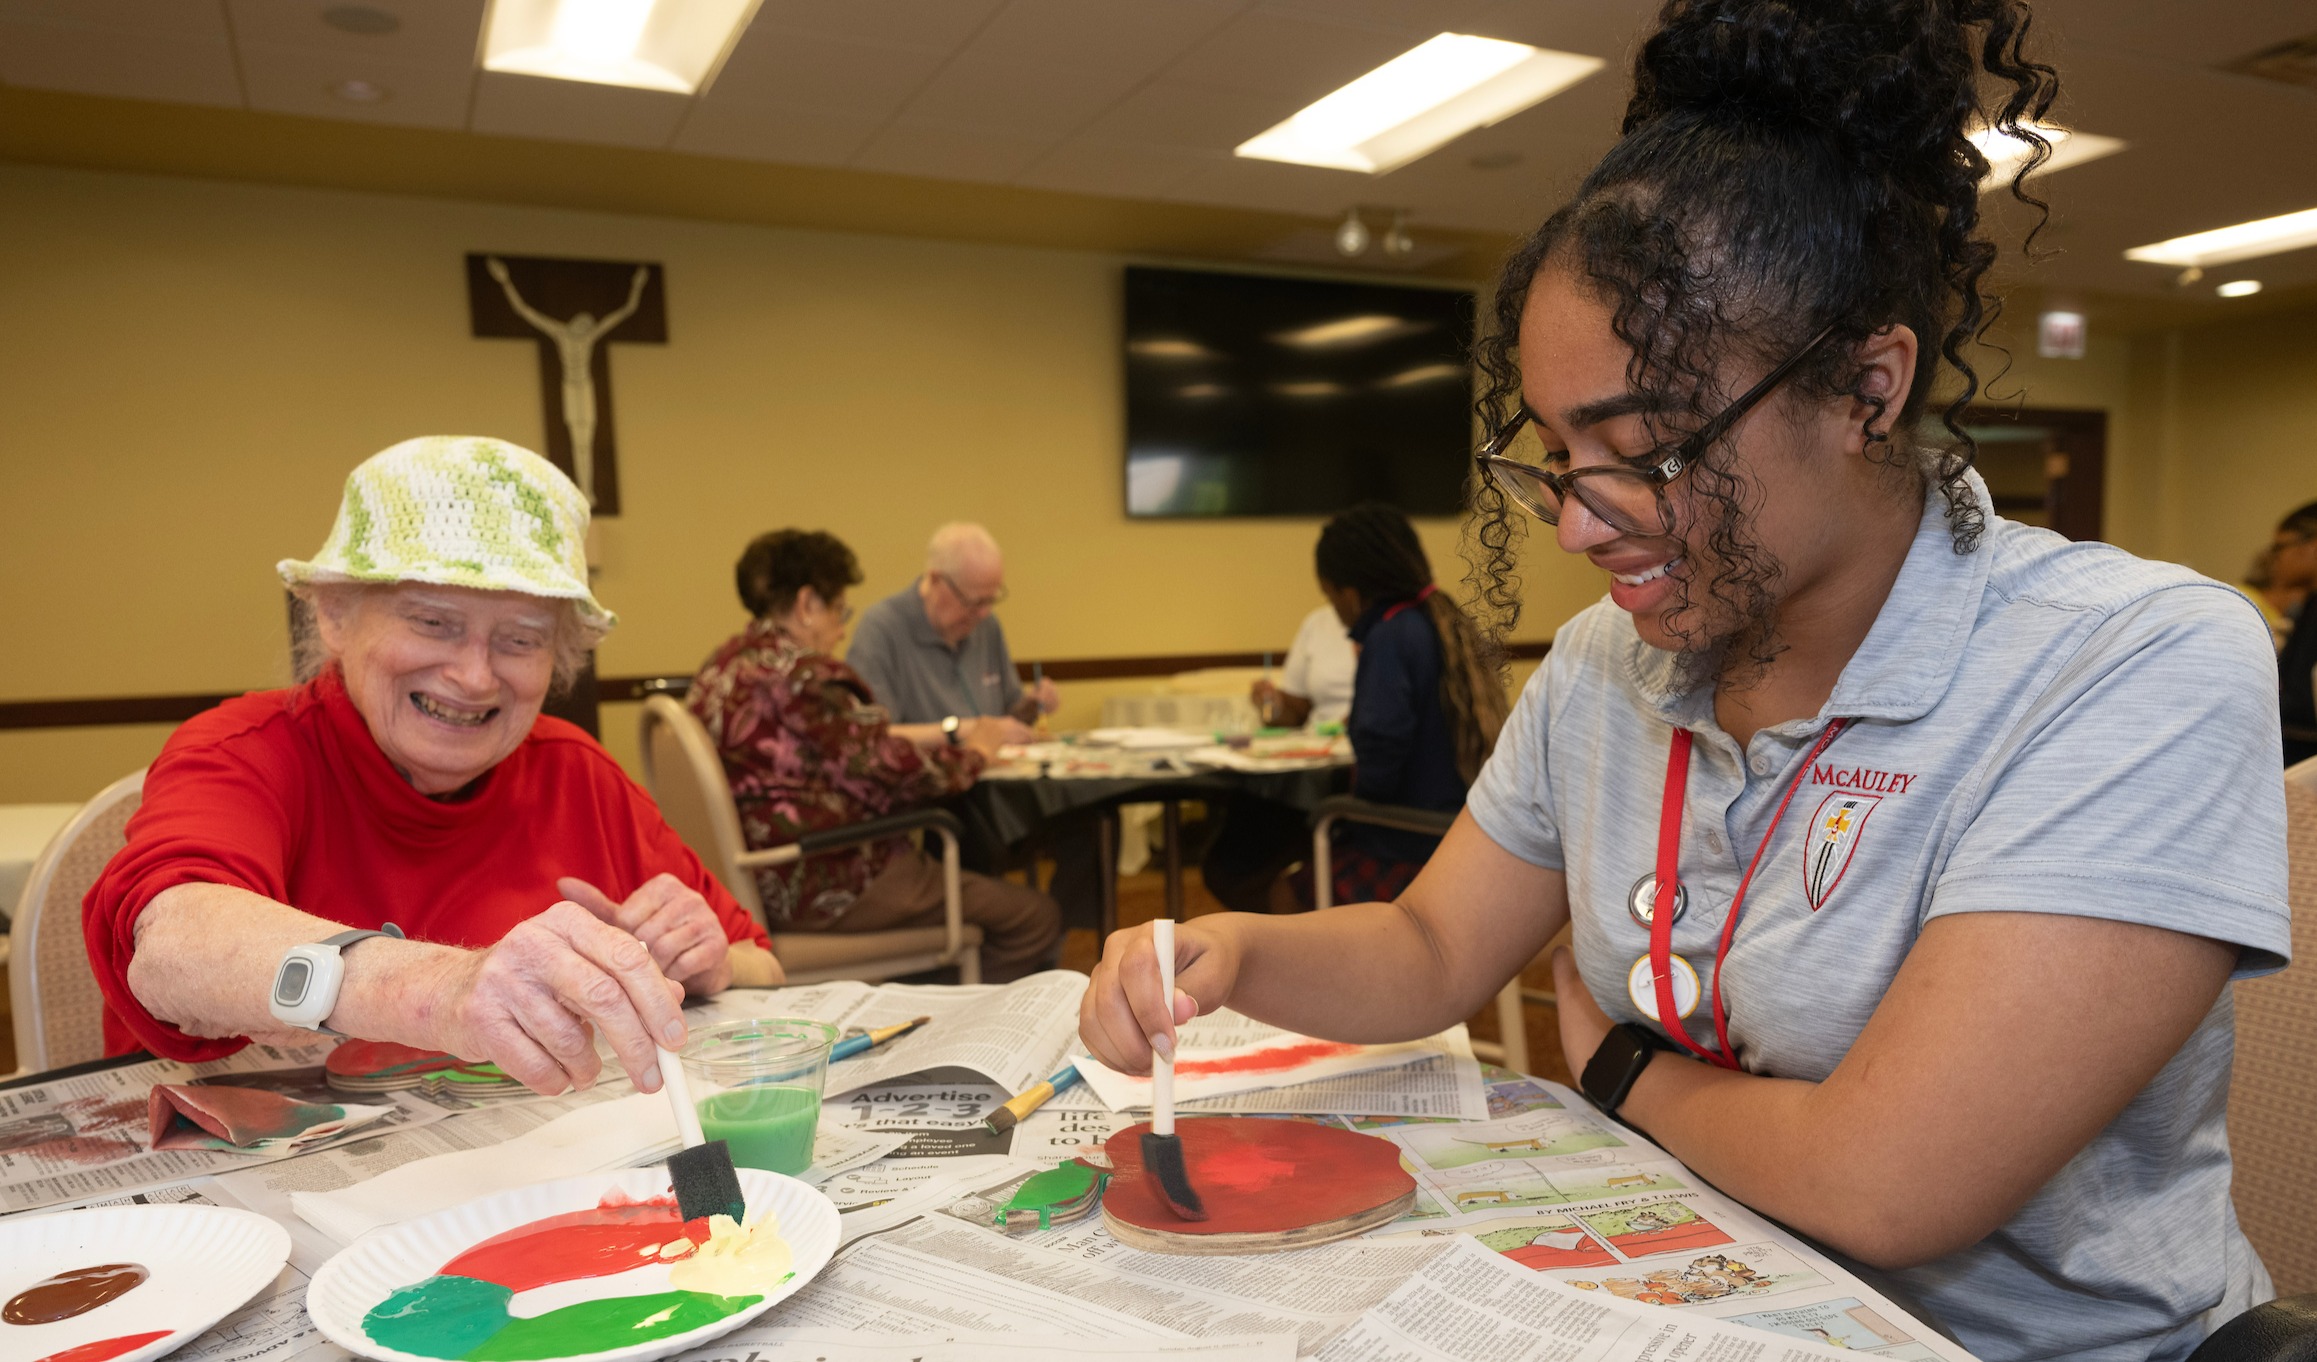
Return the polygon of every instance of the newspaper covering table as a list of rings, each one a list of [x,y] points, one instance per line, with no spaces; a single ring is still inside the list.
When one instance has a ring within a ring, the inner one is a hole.
[[[844,1242],[833,1262],[794,1298],[680,1362],[902,1362],[970,1362],[1087,1356],[1265,1362],[1301,1357],[1330,1362],[1824,1362],[1866,1351],[1900,1362],[1972,1362],[1967,1352],[1917,1322],[1817,1249],[1714,1191],[1668,1155],[1557,1084],[1477,1065],[1457,1034],[1434,1060],[1328,1081],[1353,1087],[1295,1098],[1293,1119],[1327,1122],[1394,1143],[1420,1189],[1410,1214],[1359,1239],[1257,1258],[1146,1254],[1113,1241],[1098,1220],[1011,1235],[993,1228],[994,1212],[1028,1176],[1083,1155],[1135,1118],[1073,1089],[999,1137],[980,1123],[997,1101],[1042,1078],[1073,1049],[1080,976],[1053,972],[1003,986],[941,988],[845,983],[731,993],[689,1010],[693,1020],[808,1015],[850,1028],[932,1014],[923,1031],[832,1069],[822,1123],[829,1146],[871,1161],[822,1173],[819,1184],[839,1210]],[[469,1178],[504,1177],[509,1185],[549,1175],[525,1139],[550,1125],[600,1123],[586,1156],[645,1162],[665,1151],[664,1131],[617,1115],[640,1108],[623,1080],[587,1093],[419,1113],[385,1131],[288,1159],[117,1169],[113,1200],[195,1200],[256,1210],[289,1228],[294,1252],[275,1286],[176,1355],[192,1362],[341,1362],[302,1309],[306,1283],[343,1241],[292,1205],[357,1205],[420,1171],[416,1161],[455,1155]],[[0,1093],[0,1100],[39,1105],[121,1095],[148,1076],[117,1069],[83,1093],[79,1078]],[[1262,1036],[1268,1028],[1227,1014],[1185,1027],[1184,1046]],[[318,1062],[319,1051],[268,1051],[213,1073],[256,1072]]]

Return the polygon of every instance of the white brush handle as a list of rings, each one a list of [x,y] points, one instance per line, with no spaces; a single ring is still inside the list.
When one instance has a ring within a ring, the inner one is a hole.
[[[669,1100],[683,1148],[696,1148],[707,1143],[680,1056],[662,1047],[657,1051],[664,1093]]]
[[[1171,1059],[1158,1055],[1154,1049],[1152,1083],[1153,1103],[1152,1132],[1161,1136],[1172,1136],[1175,1132],[1173,1083],[1174,1065]],[[1162,1000],[1171,1020],[1175,970],[1174,921],[1162,917],[1153,923],[1153,941],[1160,975]]]

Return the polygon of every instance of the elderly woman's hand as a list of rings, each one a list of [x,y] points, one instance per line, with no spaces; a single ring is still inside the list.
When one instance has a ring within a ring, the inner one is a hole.
[[[534,1090],[548,1094],[591,1086],[602,1071],[593,1036],[600,1032],[640,1090],[653,1091],[660,1085],[656,1048],[679,1049],[687,1033],[680,1009],[683,991],[664,975],[650,951],[635,936],[603,921],[576,903],[562,902],[519,924],[490,949],[453,955],[439,1045],[457,1055],[492,1061]]]
[[[557,880],[557,890],[605,923],[627,932],[646,946],[665,977],[680,983],[691,996],[710,996],[725,989],[731,982],[728,941],[723,924],[701,894],[670,874],[661,873],[645,883],[623,903],[616,902],[596,886],[571,876]]]

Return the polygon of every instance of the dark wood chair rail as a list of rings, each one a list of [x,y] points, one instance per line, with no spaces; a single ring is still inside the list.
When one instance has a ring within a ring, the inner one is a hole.
[[[229,694],[182,694],[9,701],[0,701],[0,730],[177,723],[233,697]],[[1259,652],[1050,659],[1016,662],[1024,680],[1037,671],[1058,682],[1164,676],[1194,669],[1261,666],[1267,655]],[[597,683],[600,703],[635,702],[660,689],[680,693],[685,677],[625,676],[600,678]],[[1550,647],[1549,641],[1508,642],[1505,655],[1514,660],[1542,659]],[[1274,660],[1285,659],[1285,649],[1269,654]]]

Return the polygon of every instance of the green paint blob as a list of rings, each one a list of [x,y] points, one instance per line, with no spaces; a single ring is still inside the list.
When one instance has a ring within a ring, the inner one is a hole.
[[[761,1296],[725,1297],[685,1291],[580,1302],[531,1319],[513,1319],[481,1346],[463,1355],[470,1362],[530,1362],[622,1348],[688,1332],[717,1322],[754,1304]]]
[[[528,1362],[600,1352],[670,1337],[710,1325],[755,1304],[762,1296],[725,1297],[684,1290],[581,1302],[528,1319],[512,1318],[506,1310],[513,1294],[504,1287],[466,1277],[437,1275],[388,1297],[365,1316],[363,1330],[374,1343],[406,1353],[461,1362]]]
[[[802,1174],[810,1165],[820,1111],[820,1095],[810,1089],[786,1086],[741,1087],[718,1093],[697,1104],[706,1139],[727,1141],[734,1164],[790,1175]]]
[[[395,1292],[365,1315],[364,1332],[376,1343],[406,1353],[445,1359],[463,1359],[509,1323],[507,1307],[512,1295],[508,1288],[466,1277],[437,1275]]]

